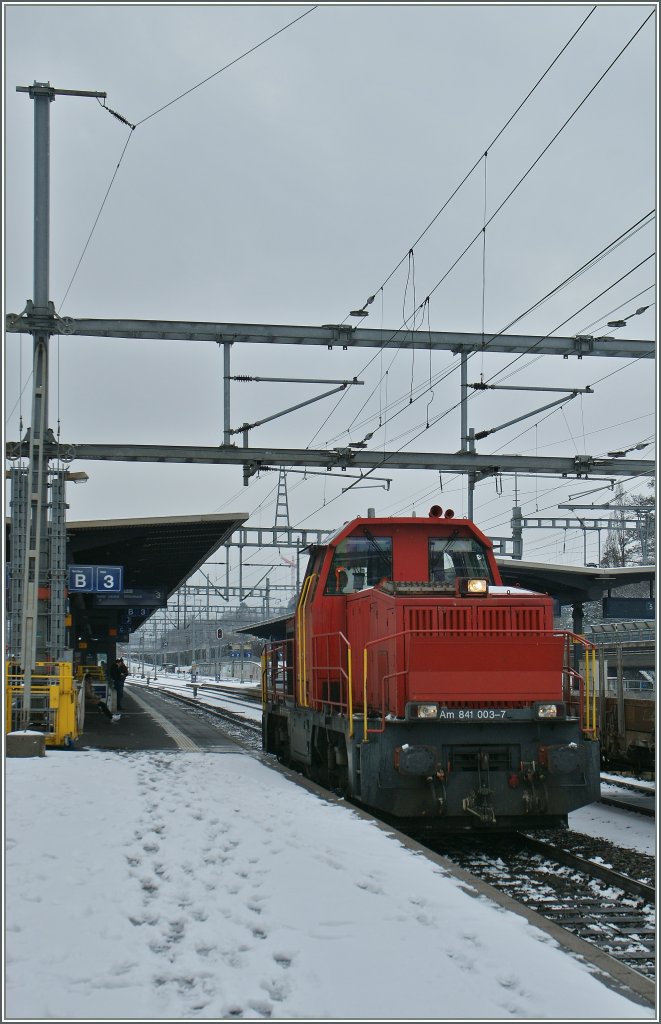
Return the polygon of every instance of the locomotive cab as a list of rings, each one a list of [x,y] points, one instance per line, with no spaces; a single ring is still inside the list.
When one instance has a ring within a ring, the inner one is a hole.
[[[267,654],[264,690],[264,746],[318,780],[379,811],[397,818],[432,818],[449,830],[545,826],[566,822],[568,811],[599,798],[598,747],[589,721],[590,705],[587,681],[573,669],[572,643],[580,640],[554,628],[551,597],[502,585],[491,543],[474,524],[433,507],[428,518],[357,519],[345,525],[327,544],[313,549],[294,618],[276,658]],[[283,662],[290,668],[287,694],[275,677]]]

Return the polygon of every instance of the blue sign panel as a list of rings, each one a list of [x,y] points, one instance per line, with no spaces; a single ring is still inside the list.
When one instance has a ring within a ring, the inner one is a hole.
[[[95,593],[103,593],[120,594],[123,590],[123,567],[117,566],[96,566],[95,589]]]
[[[655,598],[616,598],[608,597],[602,599],[602,614],[604,618],[637,619],[655,619]]]
[[[74,565],[68,567],[69,573],[69,579],[68,588],[70,592],[85,593],[98,593],[121,594],[123,589],[123,566],[114,566]]]
[[[150,588],[124,588],[121,595],[109,591],[95,599],[95,605],[100,606],[118,607],[141,606],[152,608],[157,607],[165,607],[167,603],[167,595],[165,588],[152,587]]]
[[[94,566],[75,566],[69,566],[69,579],[68,588],[70,592],[94,592],[95,577]]]

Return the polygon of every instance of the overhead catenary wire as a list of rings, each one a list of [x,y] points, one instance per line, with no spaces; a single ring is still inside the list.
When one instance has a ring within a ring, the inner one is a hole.
[[[590,11],[537,81],[488,145],[483,149],[475,162],[441,207],[412,244],[404,255],[378,288],[374,290],[372,298],[385,287],[405,261],[409,254],[427,233],[470,177],[484,158],[485,152],[492,148],[533,94],[596,10],[596,4]],[[372,300],[368,299],[365,306]]]
[[[105,102],[99,105],[121,122],[130,127],[130,132],[123,149],[107,190],[93,224],[89,235],[63,298],[59,304],[58,309],[62,308],[71,288],[91,240],[127,149],[133,133],[137,128],[225,71],[267,43],[281,34],[315,10],[320,5],[315,5],[310,8],[279,29],[268,36],[198,83],[174,98],[134,124],[117,112],[108,107]]]
[[[534,168],[548,151],[553,144],[622,56],[653,15],[653,10],[624,45],[612,61],[546,145],[514,186],[481,228],[430,291],[425,300],[425,304],[429,299],[466,255],[480,236],[492,222],[509,201]],[[406,329],[406,323],[390,339],[395,338],[401,329]],[[364,373],[366,367],[359,372]],[[367,302],[371,302],[373,295]],[[414,320],[415,311],[412,315]],[[374,361],[370,360],[367,365]]]
[[[633,268],[619,278],[587,303],[583,305],[580,309],[576,311],[561,324],[556,326],[553,330],[543,337],[549,337],[562,326],[581,312],[613,287],[620,283],[620,281],[624,279],[632,273],[653,256],[648,256]],[[386,465],[389,459],[395,454],[397,454],[423,434],[428,427],[426,425],[412,437],[393,452],[392,453],[384,454],[384,456],[378,464],[366,472],[365,477],[367,478],[378,469]],[[456,408],[462,403],[457,402],[456,403],[441,413],[432,421],[430,425],[434,425]],[[401,437],[411,433],[418,428],[414,427],[402,434],[393,440],[395,444]],[[532,346],[528,351],[531,351],[545,339],[542,338]],[[612,373],[601,379],[606,379],[607,376],[612,376]],[[351,486],[345,490],[351,490]],[[618,371],[613,371],[613,373],[620,372]],[[515,358],[512,362],[516,362]],[[636,363],[638,360],[634,360]]]
[[[494,220],[516,192],[539,162],[570,123],[589,98],[622,56],[653,15],[653,10],[623,47],[557,131],[503,200],[493,212],[482,229],[476,234],[456,260],[429,292],[429,297],[436,291],[470,249],[483,232]]]
[[[653,209],[645,214],[557,285],[488,339],[483,344],[487,346],[567,286],[575,281],[648,225],[654,220],[655,213]],[[382,358],[384,348],[390,347],[391,342],[409,325],[407,320],[402,326],[392,333],[383,346],[378,350]],[[438,384],[457,371],[456,365],[440,373],[436,380]],[[347,431],[355,424],[356,418],[367,405],[375,391],[372,391],[367,397],[353,419]],[[359,377],[364,374],[377,357],[376,355],[368,360],[358,372]],[[333,412],[336,411],[340,403],[346,396],[346,391],[335,405]],[[307,446],[309,447],[320,431],[320,426]],[[520,354],[519,359],[530,353],[532,348]],[[429,316],[429,296],[425,300]],[[504,373],[507,366],[499,372]],[[330,412],[323,425],[330,417]],[[548,337],[548,333],[540,341]],[[389,364],[390,368],[395,357]],[[341,434],[334,439],[340,438]]]
[[[159,114],[207,83],[284,32],[308,15],[317,9],[319,5],[315,5],[291,21],[220,68],[196,84],[161,106],[137,122],[136,127],[140,126]]]
[[[630,237],[648,223],[650,214],[646,215],[619,236],[612,242],[565,279],[525,311],[513,320],[497,334],[492,335],[486,345],[498,337],[525,316],[543,304],[546,300],[580,276],[586,269],[601,261],[605,254],[617,248],[626,238]],[[591,304],[596,301],[654,256],[651,254],[630,270],[623,275],[583,306],[574,312],[561,323],[557,325],[489,378],[487,383],[501,377],[509,369],[527,355],[529,355],[547,339]],[[434,385],[440,383],[457,371],[457,367],[453,366],[441,372],[435,380]],[[457,408],[461,402],[457,402],[442,414],[432,421],[429,425],[433,425],[450,412]],[[385,419],[388,423],[401,414],[408,407],[404,406]],[[392,402],[393,407],[405,400],[403,395]],[[374,417],[370,417],[359,424],[359,426],[367,426]],[[421,386],[422,390],[417,397],[422,397],[427,391],[426,387]],[[341,434],[330,440],[328,444],[342,436]],[[364,374],[366,366],[359,373]],[[351,424],[355,423],[355,417]],[[373,362],[374,358],[368,362]]]
[[[372,303],[376,295],[380,292],[383,306],[383,293],[385,287],[404,262],[409,259],[416,246],[426,234],[437,220],[486,156],[487,152],[492,148],[563,54],[594,12],[596,5],[591,10],[561,49],[553,60],[514,111],[448,198],[407,251],[385,280],[364,303],[363,308]],[[332,411],[326,419],[335,413],[347,396],[344,392],[336,402]],[[358,373],[363,374],[377,356],[373,356]],[[308,444],[308,449],[320,432],[321,427],[319,427]],[[388,345],[397,336],[398,332],[394,332],[388,341]],[[409,320],[405,320],[400,330],[406,329]],[[486,222],[481,230],[486,231]],[[348,318],[348,314],[342,322],[343,324]],[[425,304],[430,300],[427,296]]]
[[[656,287],[655,284],[651,284],[637,293],[633,296],[622,302],[579,330],[578,334],[584,334],[592,328],[602,320],[609,316],[631,302],[638,298],[646,292]],[[655,304],[652,301],[650,305]]]

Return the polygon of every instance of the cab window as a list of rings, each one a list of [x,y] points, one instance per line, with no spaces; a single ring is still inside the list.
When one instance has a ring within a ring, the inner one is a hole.
[[[429,578],[431,582],[454,582],[457,577],[481,577],[493,582],[491,573],[484,548],[475,538],[446,537],[444,538],[429,538]]]
[[[327,580],[324,593],[328,595],[341,595],[357,592],[365,588],[376,585],[381,579],[392,579],[392,541],[390,537],[370,536],[350,536],[337,545]]]

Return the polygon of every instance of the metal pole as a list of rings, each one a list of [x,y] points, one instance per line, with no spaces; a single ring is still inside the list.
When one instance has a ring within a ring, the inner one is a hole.
[[[48,658],[48,633],[50,598],[48,586],[49,566],[48,503],[48,457],[46,445],[56,440],[48,426],[48,347],[55,311],[49,300],[50,141],[50,105],[56,94],[105,98],[105,93],[56,89],[49,84],[34,82],[32,86],[18,86],[15,91],[27,93],[34,102],[34,231],[33,300],[26,305],[37,321],[33,330],[33,381],[32,416],[27,453],[29,462],[26,509],[21,637],[21,656],[24,672],[23,707],[22,717],[25,724],[30,720],[32,678],[37,662]],[[57,587],[61,584],[60,575],[66,568],[66,561],[55,566]]]
[[[467,380],[467,372],[468,352],[464,349],[461,350],[460,381],[460,400],[461,422],[460,433],[461,431],[460,450],[463,452],[467,450],[468,441],[467,410],[468,385]]]
[[[616,664],[617,678],[616,682],[617,692],[617,723],[618,751],[623,752],[626,748],[626,729],[625,714],[624,691],[623,656],[621,643],[616,646]]]
[[[31,685],[36,663],[46,656],[48,607],[45,599],[39,604],[39,588],[47,584],[48,502],[47,497],[48,475],[48,459],[45,448],[48,426],[48,351],[50,332],[44,328],[33,332],[33,381],[32,418],[29,442],[28,499],[26,507],[27,523],[25,538],[23,619],[21,631],[22,649],[21,655],[24,669],[23,726],[27,726],[31,716]],[[50,85],[36,82],[27,90],[34,101],[34,312],[45,317],[49,315],[49,204],[50,182],[50,104],[56,95]]]
[[[230,356],[231,342],[224,342],[223,346],[224,350],[224,399],[223,403],[224,417],[224,432],[223,445],[231,445],[230,422]]]
[[[472,521],[474,517],[474,500],[475,476],[475,472],[469,472],[467,479],[467,518]],[[475,432],[474,428],[470,428],[468,435],[468,448],[469,452],[475,452]]]

